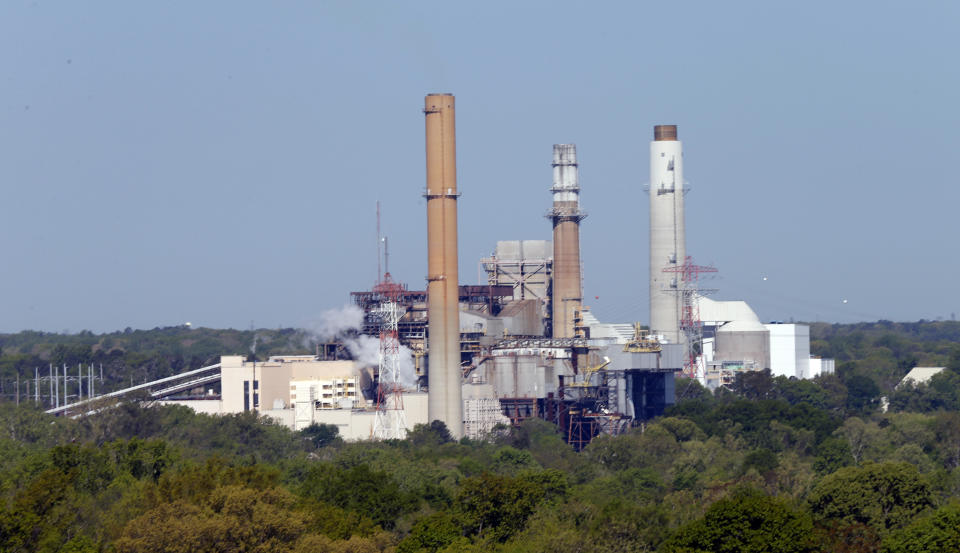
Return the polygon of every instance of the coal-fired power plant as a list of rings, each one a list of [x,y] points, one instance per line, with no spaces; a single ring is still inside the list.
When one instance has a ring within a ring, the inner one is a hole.
[[[549,421],[572,448],[582,450],[597,436],[619,434],[661,415],[689,385],[674,380],[681,370],[710,388],[733,385],[741,371],[770,369],[777,375],[808,378],[833,370],[832,360],[809,357],[809,327],[799,324],[763,323],[744,301],[713,301],[696,284],[697,275],[717,270],[694,265],[685,248],[683,154],[675,125],[656,125],[650,148],[650,326],[634,320],[601,322],[585,303],[579,223],[587,216],[581,211],[578,154],[575,144],[553,144],[551,203],[546,211],[553,237],[541,218],[541,236],[515,237],[490,243],[493,251],[479,260],[478,284],[460,284],[458,270],[458,202],[454,95],[429,94],[424,101],[426,172],[427,258],[426,289],[412,290],[392,277],[386,265],[372,289],[350,292],[354,305],[334,311],[322,327],[337,327],[317,338],[315,353],[271,356],[264,360],[227,354],[216,364],[113,392],[109,396],[140,394],[149,386],[153,399],[182,403],[203,413],[222,414],[253,411],[299,432],[317,424],[334,425],[345,440],[400,440],[418,425],[445,426],[453,438],[487,439],[531,418]],[[81,401],[68,405],[65,391],[63,407],[57,400],[48,412],[66,414],[94,412]],[[387,258],[386,239],[380,235],[379,202],[377,206],[378,271]],[[508,220],[474,229],[488,236],[509,226]],[[532,206],[503,206],[519,214]]]
[[[463,418],[461,393],[457,223],[457,205],[455,115],[454,96],[449,94],[431,94],[426,96],[424,110],[426,126],[426,181],[428,256],[427,284],[429,369],[428,376],[428,415],[430,420],[439,420],[445,423],[452,435],[458,438],[463,435]]]
[[[575,144],[553,144],[551,202],[546,212],[552,231],[552,240],[533,237],[497,241],[490,256],[480,258],[480,284],[458,283],[458,202],[454,96],[434,93],[425,97],[428,264],[426,291],[410,290],[396,282],[396,293],[388,297],[382,293],[382,284],[372,290],[350,293],[364,313],[363,333],[372,336],[383,326],[378,318],[382,304],[397,301],[402,315],[396,325],[396,338],[411,353],[415,382],[404,389],[402,403],[408,427],[440,420],[456,438],[481,439],[503,427],[535,417],[553,422],[566,441],[579,450],[600,434],[616,434],[660,414],[675,401],[674,377],[685,366],[684,346],[678,328],[680,298],[672,281],[682,275],[669,272],[684,261],[681,149],[673,126],[657,127],[652,152],[651,218],[653,335],[638,322],[601,323],[584,303],[580,224],[587,215],[581,210],[578,153]],[[384,387],[371,378],[371,390]],[[309,420],[317,421],[327,415],[321,412]]]
[[[656,125],[654,129],[654,139],[650,144],[650,179],[649,188],[650,210],[650,247],[649,252],[650,284],[650,330],[653,335],[660,336],[668,343],[681,343],[683,336],[680,331],[682,300],[682,266],[685,262],[684,190],[682,144],[678,139],[676,125]]]
[[[553,185],[550,190],[553,194],[553,204],[547,216],[551,219],[553,226],[553,251],[552,316],[552,337],[571,338],[576,335],[582,301],[582,293],[579,228],[580,222],[586,215],[580,211],[579,196],[579,171],[575,144],[554,144],[553,149]]]

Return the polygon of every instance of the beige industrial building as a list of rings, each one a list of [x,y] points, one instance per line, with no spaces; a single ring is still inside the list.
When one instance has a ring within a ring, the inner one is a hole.
[[[209,393],[206,399],[165,399],[161,403],[183,405],[201,413],[215,415],[232,414],[254,411],[298,432],[312,424],[328,424],[337,426],[341,438],[350,441],[368,439],[372,436],[376,415],[374,401],[364,398],[360,390],[371,382],[372,374],[369,368],[360,367],[352,360],[319,360],[311,355],[293,355],[289,356],[274,356],[265,361],[249,362],[241,356],[222,356],[219,366],[220,395]],[[408,431],[416,424],[427,423],[427,393],[404,392],[403,405]]]
[[[285,409],[291,406],[291,383],[295,381],[315,381],[339,379],[351,379],[360,380],[361,374],[369,380],[369,373],[364,373],[358,370],[353,361],[318,361],[314,356],[306,355],[271,357],[265,362],[246,362],[242,356],[221,356],[221,400],[223,413],[235,413],[253,410]]]

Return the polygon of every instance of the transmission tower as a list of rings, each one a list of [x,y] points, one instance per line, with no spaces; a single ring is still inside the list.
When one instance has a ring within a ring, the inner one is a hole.
[[[402,439],[406,437],[406,423],[403,405],[400,365],[400,346],[398,334],[398,323],[403,314],[403,309],[399,304],[399,293],[403,288],[390,279],[390,274],[386,273],[383,281],[374,288],[384,300],[374,311],[380,322],[380,339],[377,396],[377,409],[374,430],[374,437],[379,440]]]
[[[713,293],[716,289],[707,289],[699,287],[699,280],[702,273],[717,273],[716,267],[695,265],[691,256],[686,256],[683,265],[664,268],[663,272],[678,273],[678,282],[674,291],[679,295],[681,313],[679,325],[685,342],[685,364],[683,374],[689,378],[696,378],[701,377],[697,360],[698,352],[697,347],[702,345],[702,338],[703,326],[700,318],[698,298]]]
[[[371,311],[379,323],[379,347],[376,404],[377,408],[373,436],[376,440],[404,439],[406,435],[406,423],[403,404],[400,370],[400,346],[398,328],[400,320],[404,314],[404,309],[400,305],[400,299],[404,290],[404,286],[392,280],[389,270],[389,256],[386,237],[382,237],[380,231],[380,205],[377,201],[378,276],[378,281],[373,289],[380,304]],[[383,248],[384,272],[380,277],[380,249],[382,243]]]

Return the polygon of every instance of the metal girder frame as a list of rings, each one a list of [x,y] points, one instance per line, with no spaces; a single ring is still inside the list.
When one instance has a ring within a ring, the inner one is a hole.
[[[218,372],[217,374],[205,376],[182,383],[160,390],[151,393],[151,396],[155,398],[161,398],[183,390],[188,390],[194,387],[209,383],[218,381],[222,378]]]
[[[532,418],[539,417],[541,412],[538,406],[538,398],[532,398],[524,397],[522,398],[500,398],[502,413],[510,419],[512,424],[516,425],[528,418]],[[520,413],[522,408],[525,413]],[[525,412],[529,410],[529,415]]]
[[[489,276],[491,272],[487,267],[488,264],[492,266],[493,279],[487,281],[492,285],[505,282],[498,277],[503,274],[514,288],[513,299],[529,299],[528,295],[538,299],[545,299],[528,288],[527,281],[530,277],[543,273],[544,285],[548,284],[546,271],[548,262],[546,259],[536,262],[527,262],[523,260],[504,260],[489,258],[482,261]],[[515,271],[508,270],[505,265],[517,266]],[[527,267],[531,267],[532,271],[526,271]],[[520,295],[515,294],[519,287]]]
[[[117,397],[163,383],[175,381],[190,376],[199,374],[220,368],[222,364],[218,363],[213,365],[208,366],[178,374],[170,377],[163,378],[98,396],[94,398],[87,399],[44,411],[48,414],[59,414],[76,407],[108,398]]]

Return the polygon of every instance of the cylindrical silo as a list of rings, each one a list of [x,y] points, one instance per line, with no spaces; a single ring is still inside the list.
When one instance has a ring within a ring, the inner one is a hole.
[[[492,383],[497,397],[517,397],[516,388],[516,376],[517,368],[516,357],[512,355],[502,355],[494,358],[494,376]]]

